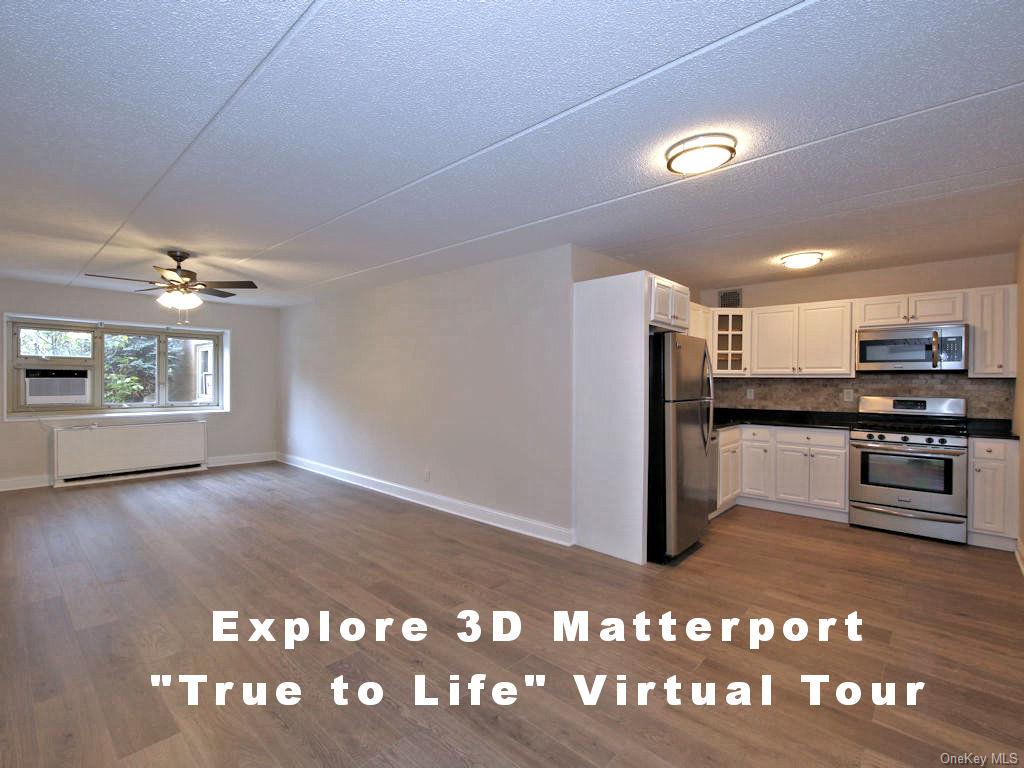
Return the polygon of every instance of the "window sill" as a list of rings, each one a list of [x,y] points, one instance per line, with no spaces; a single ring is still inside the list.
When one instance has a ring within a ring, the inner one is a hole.
[[[230,408],[218,407],[209,408],[174,408],[152,409],[128,409],[122,410],[85,413],[73,412],[26,412],[4,413],[4,422],[36,422],[82,420],[101,421],[112,419],[147,417],[187,416],[230,413]]]

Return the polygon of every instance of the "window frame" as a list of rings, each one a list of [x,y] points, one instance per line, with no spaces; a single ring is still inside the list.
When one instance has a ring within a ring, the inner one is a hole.
[[[87,321],[4,314],[5,377],[4,418],[20,418],[131,415],[150,413],[227,412],[228,404],[227,342],[229,335],[227,330],[100,321]],[[156,403],[104,404],[104,358],[105,338],[107,334],[155,336],[157,341]],[[176,403],[169,400],[168,374],[168,341],[171,337],[210,342],[212,349],[213,394],[209,400],[197,400],[187,403]],[[60,368],[85,369],[89,371],[90,391],[88,404],[27,404],[25,378],[22,372],[28,368]],[[20,331],[24,328],[88,332],[92,335],[92,354],[91,358],[75,357],[46,357],[21,354]]]

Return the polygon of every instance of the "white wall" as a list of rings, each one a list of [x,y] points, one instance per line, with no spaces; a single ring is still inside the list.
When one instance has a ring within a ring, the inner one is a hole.
[[[319,296],[314,304],[282,310],[283,445],[285,453],[301,464],[403,496],[558,540],[566,540],[571,526],[572,377],[572,247],[563,247],[375,287],[343,288]]]
[[[279,310],[209,302],[191,315],[194,326],[231,330],[231,413],[203,415],[208,421],[208,454],[212,458],[277,452],[278,439],[278,400]],[[174,314],[158,306],[153,298],[126,293],[3,279],[0,283],[0,313],[16,313],[88,320],[172,324],[177,319]],[[49,427],[60,425],[61,421],[0,421],[0,489],[36,482],[49,473]],[[129,419],[117,419],[118,424],[129,423]]]
[[[743,287],[743,306],[762,306],[929,291],[963,289],[982,286],[1010,284],[1016,282],[1016,254],[1008,253],[928,263],[841,273],[811,275],[741,286],[721,286],[725,288]],[[700,303],[713,307],[718,307],[718,289],[701,289]]]

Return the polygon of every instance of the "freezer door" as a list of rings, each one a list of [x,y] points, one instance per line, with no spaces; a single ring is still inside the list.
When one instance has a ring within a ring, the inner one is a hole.
[[[708,401],[666,403],[665,445],[666,493],[666,554],[673,557],[697,542],[715,505],[715,483],[712,453],[709,449],[713,444],[707,431]]]
[[[709,379],[710,367],[705,340],[679,333],[665,333],[663,337],[664,351],[663,358],[664,362],[665,400],[670,401],[694,400],[711,396]]]

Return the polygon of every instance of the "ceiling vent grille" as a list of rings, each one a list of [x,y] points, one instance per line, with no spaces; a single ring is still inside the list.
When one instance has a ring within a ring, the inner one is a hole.
[[[719,300],[719,306],[722,308],[738,308],[742,307],[742,289],[737,288],[735,289],[720,290],[718,296]]]

